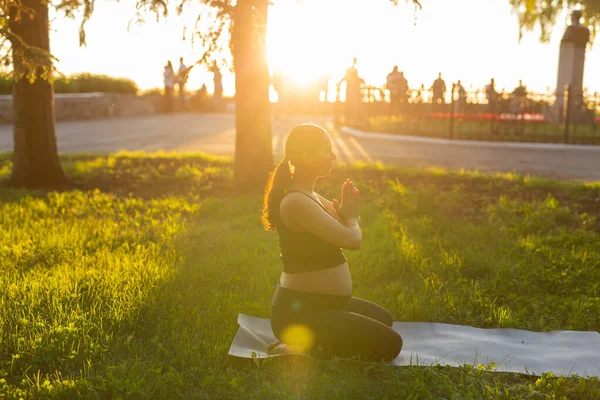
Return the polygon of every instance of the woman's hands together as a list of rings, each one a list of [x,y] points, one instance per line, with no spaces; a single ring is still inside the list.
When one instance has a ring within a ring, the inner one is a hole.
[[[333,199],[333,205],[337,213],[343,220],[345,222],[351,219],[359,219],[359,190],[356,188],[351,180],[347,179],[342,185],[341,194],[341,200]]]

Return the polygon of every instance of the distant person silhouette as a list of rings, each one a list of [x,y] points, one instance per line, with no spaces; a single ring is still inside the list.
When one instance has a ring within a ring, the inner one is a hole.
[[[488,101],[488,112],[493,113],[497,112],[496,111],[496,107],[497,99],[498,94],[495,88],[495,83],[494,78],[491,78],[490,83],[485,87],[486,97]]]
[[[386,86],[390,94],[390,115],[396,115],[404,111],[405,106],[408,101],[408,83],[402,71],[398,71],[398,66],[394,66],[392,71],[387,75],[386,82]]]
[[[457,100],[455,103],[455,108],[454,112],[460,114],[464,113],[465,109],[467,96],[466,91],[460,80],[458,80],[455,87],[455,91],[457,95]]]
[[[287,112],[288,100],[288,94],[286,78],[279,67],[275,67],[272,74],[271,78],[271,82],[276,93],[277,93],[278,97],[276,117]]]
[[[495,88],[495,83],[494,78],[491,78],[490,82],[485,89],[486,95],[488,102],[488,111],[491,115],[491,133],[497,133],[498,131],[496,125],[496,114],[498,110],[498,97],[499,95]]]
[[[339,86],[344,82],[346,82],[346,115],[345,120],[347,124],[353,124],[359,120],[360,110],[360,105],[362,101],[362,85],[364,84],[364,80],[360,78],[356,66],[357,58],[353,58],[352,66],[347,69],[343,78],[338,83]]]
[[[324,93],[324,102],[327,102],[329,91],[328,84],[329,86],[330,77],[328,74],[324,74],[319,77],[318,82],[319,83],[317,83],[319,91],[317,101],[320,101],[320,97],[321,93]]]
[[[525,86],[523,85],[522,80],[519,80],[519,85],[515,88],[511,94],[510,99],[510,112],[512,113],[521,114],[525,112],[525,105],[527,97],[527,91]]]
[[[173,94],[175,82],[175,75],[173,67],[171,61],[168,61],[164,68],[163,75],[165,90],[165,96],[164,94],[165,103],[164,104],[166,112],[171,112],[173,108]]]
[[[437,79],[433,83],[431,88],[432,92],[432,100],[434,107],[445,103],[446,86],[445,82],[442,78],[442,75],[440,71]]]
[[[222,94],[223,90],[222,81],[222,74],[216,62],[214,62],[212,68],[213,76],[214,90],[213,97],[214,109],[218,112],[222,111]]]
[[[178,90],[182,109],[185,109],[185,86],[187,82],[188,78],[188,74],[190,69],[184,63],[183,57],[180,57],[180,63],[176,79],[176,82],[178,86]]]
[[[515,88],[512,94],[518,110],[518,112],[523,112],[524,110],[527,93],[526,87],[523,85],[522,80],[519,80],[519,87]]]
[[[194,110],[202,112],[206,111],[207,107],[207,97],[208,97],[206,84],[203,84],[200,89],[195,92],[191,99],[191,105]]]
[[[526,87],[523,85],[522,80],[519,80],[519,86],[513,91],[513,95],[517,97],[525,97],[527,93]]]

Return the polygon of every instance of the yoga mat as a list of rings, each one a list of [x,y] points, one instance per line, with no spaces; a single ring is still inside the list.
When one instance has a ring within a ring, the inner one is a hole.
[[[592,331],[563,331],[537,332],[515,329],[484,329],[467,326],[439,323],[411,322],[394,322],[393,327],[403,338],[403,348],[399,356],[387,364],[397,366],[418,365],[422,366],[443,365],[456,367],[468,364],[474,365],[495,363],[497,367],[490,370],[501,372],[511,372],[538,375],[552,371],[557,376],[578,375],[584,377],[600,377],[600,333]],[[278,357],[266,354],[266,346],[274,341],[269,319],[260,318],[239,314],[238,319],[239,328],[228,351],[231,356],[246,358],[257,358]]]

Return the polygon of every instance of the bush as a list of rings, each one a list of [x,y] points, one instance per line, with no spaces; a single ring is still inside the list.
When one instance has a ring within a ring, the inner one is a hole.
[[[0,94],[4,95],[7,94],[12,94],[12,78],[7,75],[2,74],[1,76],[0,74]]]
[[[136,83],[130,79],[122,78],[117,78],[104,75],[95,75],[87,73],[73,74],[65,80],[56,80],[54,84],[56,93],[90,93],[94,92],[109,93],[123,93],[136,94],[138,90]]]
[[[90,93],[94,92],[107,93],[115,93],[136,94],[138,91],[138,86],[134,81],[126,78],[117,78],[104,75],[96,75],[88,73],[81,73],[79,74],[74,74],[64,79],[57,79],[54,83],[55,93]],[[4,74],[0,76],[0,94],[12,94],[12,77],[8,75]]]
[[[144,90],[141,94],[143,96],[150,96],[163,95],[163,91],[161,88],[155,87],[156,88],[152,88]]]

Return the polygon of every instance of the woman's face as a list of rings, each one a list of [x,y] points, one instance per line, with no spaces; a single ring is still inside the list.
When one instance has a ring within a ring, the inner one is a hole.
[[[322,142],[316,146],[313,156],[312,164],[314,167],[315,172],[317,176],[325,176],[329,175],[333,165],[334,160],[337,158],[333,152],[332,147],[332,143],[330,138],[328,134],[324,132]]]
[[[292,161],[293,172],[297,167],[300,168],[303,174],[308,174],[320,177],[329,175],[333,165],[333,161],[337,158],[333,152],[331,139],[327,133],[324,130],[321,135],[304,144],[307,149],[298,154]]]

